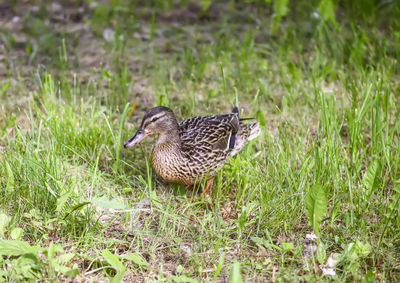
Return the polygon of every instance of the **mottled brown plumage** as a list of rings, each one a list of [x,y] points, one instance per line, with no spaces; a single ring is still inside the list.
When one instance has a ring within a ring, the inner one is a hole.
[[[172,110],[166,107],[158,106],[147,111],[142,121],[141,125],[134,136],[126,142],[124,146],[128,148],[134,146],[147,136],[154,134],[159,134],[158,138],[152,152],[151,163],[154,171],[163,181],[182,184],[187,186],[191,186],[197,182],[201,182],[204,178],[211,179],[223,166],[228,158],[239,152],[248,141],[258,136],[260,132],[258,123],[243,124],[236,107],[233,109],[232,113],[208,116],[200,116],[178,122]]]

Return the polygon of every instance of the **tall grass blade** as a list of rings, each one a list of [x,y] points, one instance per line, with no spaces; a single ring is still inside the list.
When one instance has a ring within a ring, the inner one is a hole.
[[[304,205],[306,210],[306,214],[308,218],[314,232],[318,237],[320,236],[319,232],[319,228],[321,223],[322,218],[326,215],[327,211],[327,200],[326,193],[323,187],[319,184],[315,184],[309,191],[306,196],[304,200]]]

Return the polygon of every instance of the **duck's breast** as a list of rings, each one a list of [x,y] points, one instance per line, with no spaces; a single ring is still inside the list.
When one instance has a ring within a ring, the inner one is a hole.
[[[192,179],[190,171],[187,164],[187,161],[178,149],[173,145],[166,143],[162,143],[160,144],[156,144],[152,152],[151,161],[152,167],[154,171],[164,182],[173,183],[177,183],[185,185],[191,185],[191,179]]]

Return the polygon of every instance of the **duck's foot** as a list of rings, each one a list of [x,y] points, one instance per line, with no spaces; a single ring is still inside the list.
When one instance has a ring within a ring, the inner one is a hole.
[[[211,178],[207,180],[205,189],[204,190],[202,194],[202,197],[204,197],[211,186],[213,182],[213,179],[215,178]]]
[[[211,178],[207,180],[206,185],[204,190],[201,194],[200,198],[204,197],[207,193],[213,182],[213,178]],[[189,185],[185,186],[186,190],[188,191],[192,190],[195,185],[193,184],[194,185]],[[189,200],[194,200],[190,197],[186,198]]]

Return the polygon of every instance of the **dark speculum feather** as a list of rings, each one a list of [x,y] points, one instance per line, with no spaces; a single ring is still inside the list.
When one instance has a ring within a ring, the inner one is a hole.
[[[238,115],[239,111],[237,106],[236,106],[232,109],[232,113],[237,113]]]
[[[234,134],[232,134],[229,141],[229,148],[232,149],[234,148],[236,139],[236,135]]]

